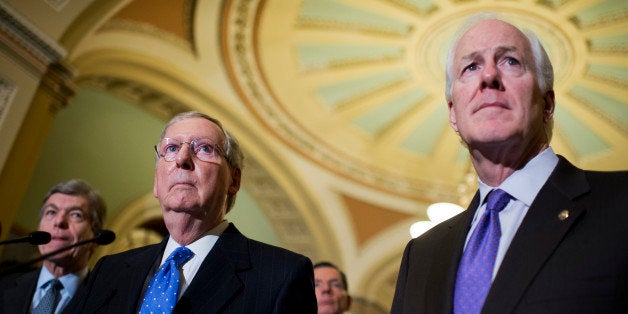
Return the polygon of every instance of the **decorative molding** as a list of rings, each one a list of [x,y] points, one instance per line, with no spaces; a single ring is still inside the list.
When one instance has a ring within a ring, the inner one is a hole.
[[[246,189],[256,201],[271,222],[283,247],[302,254],[309,257],[313,260],[317,260],[319,255],[315,240],[310,229],[295,205],[285,191],[265,169],[253,158],[249,156],[246,161],[246,168],[244,185]]]
[[[178,113],[189,110],[189,108],[175,99],[144,84],[126,79],[109,76],[87,76],[80,78],[77,82],[80,86],[102,91],[112,94],[138,106],[162,120],[166,121]]]
[[[266,74],[262,72],[263,65],[259,64],[260,47],[257,21],[264,13],[264,1],[256,0],[232,0],[225,7],[222,37],[223,54],[232,83],[243,101],[256,116],[258,120],[286,144],[310,160],[340,176],[347,178],[357,183],[413,199],[455,202],[459,197],[454,187],[446,182],[441,183],[429,182],[409,172],[391,173],[389,166],[373,161],[366,162],[359,154],[348,154],[331,145],[293,116],[285,110],[286,104],[282,104],[276,93],[268,84]]]
[[[59,62],[65,58],[67,54],[66,50],[50,38],[27,19],[14,10],[8,5],[0,1],[0,41],[10,52],[22,62],[33,68],[40,74],[44,73],[50,64]]]
[[[45,0],[43,1],[47,4],[57,12],[61,12],[61,10],[71,1],[69,0]]]
[[[53,63],[48,66],[47,70],[41,80],[40,85],[40,89],[45,92],[50,98],[49,108],[50,112],[54,114],[67,105],[71,97],[73,97],[76,93],[77,88],[74,82],[72,81],[74,72],[64,64],[60,63]]]
[[[11,104],[15,95],[17,91],[17,86],[12,82],[1,76],[0,77],[0,125],[2,125],[3,121],[6,111]]]
[[[155,38],[165,41],[169,44],[187,51],[193,51],[193,43],[174,34],[163,29],[147,23],[124,19],[117,19],[109,21],[98,30],[100,32],[113,32],[118,31],[122,32],[126,31],[146,34]]]

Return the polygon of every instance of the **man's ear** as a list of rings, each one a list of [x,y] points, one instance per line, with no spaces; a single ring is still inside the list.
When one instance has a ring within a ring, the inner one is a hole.
[[[546,92],[544,96],[544,100],[543,117],[545,123],[549,122],[552,118],[554,113],[555,107],[555,97],[554,92],[555,91],[551,90],[547,92]]]
[[[228,193],[229,195],[233,195],[237,193],[239,191],[241,182],[241,169],[239,168],[235,168],[232,173],[232,181],[230,187],[229,185]]]
[[[453,102],[451,101],[448,102],[449,116],[449,121],[450,125],[455,132],[458,132],[458,128],[457,128],[455,112],[453,108]]]
[[[153,193],[153,194],[155,198],[158,198],[158,187],[157,178],[155,174],[154,178]]]

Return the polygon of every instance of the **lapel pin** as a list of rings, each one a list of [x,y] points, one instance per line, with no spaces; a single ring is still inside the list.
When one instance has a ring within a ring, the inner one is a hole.
[[[566,210],[562,210],[558,215],[558,219],[561,221],[563,221],[569,217],[569,211],[565,209]]]

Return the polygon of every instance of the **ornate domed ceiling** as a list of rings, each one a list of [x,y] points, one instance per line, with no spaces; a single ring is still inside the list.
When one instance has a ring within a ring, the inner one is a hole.
[[[627,3],[619,1],[407,1],[359,1],[305,0],[301,1],[230,1],[225,7],[221,39],[231,80],[248,107],[265,126],[294,150],[336,174],[393,193],[427,201],[444,200],[457,202],[461,196],[456,188],[464,187],[469,167],[467,153],[447,123],[447,108],[444,99],[444,63],[451,39],[456,29],[470,13],[491,10],[537,33],[548,50],[556,72],[556,96],[558,104],[553,145],[556,150],[585,166],[600,168],[626,166],[628,119],[626,87],[627,64],[623,54],[627,51],[626,13]]]

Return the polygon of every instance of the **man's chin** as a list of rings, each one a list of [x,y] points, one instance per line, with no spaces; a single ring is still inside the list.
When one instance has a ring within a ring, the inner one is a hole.
[[[318,314],[333,314],[335,313],[335,309],[333,305],[329,304],[318,305]]]

